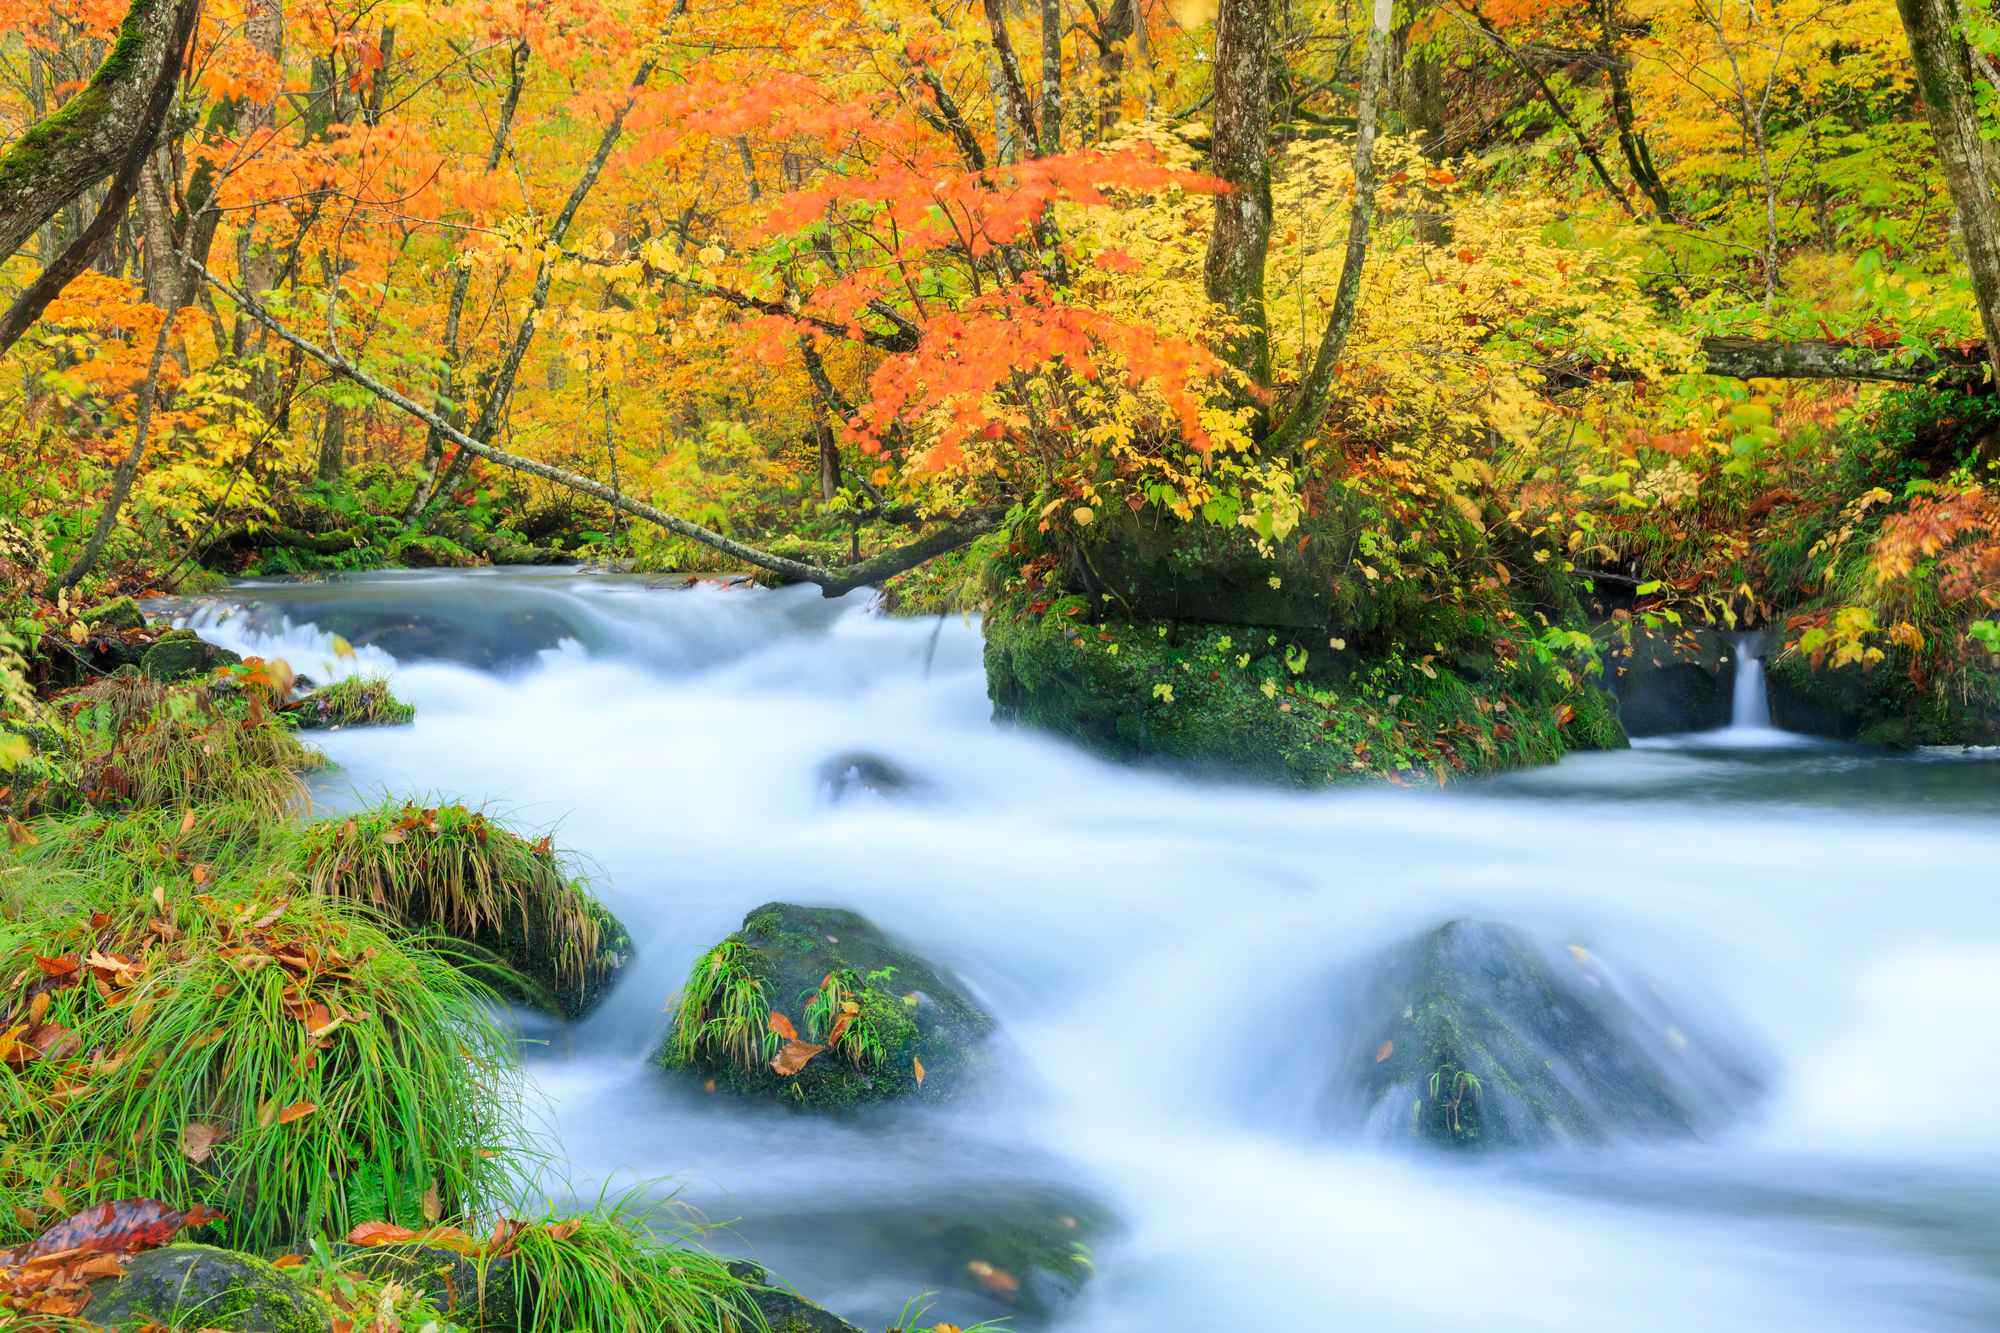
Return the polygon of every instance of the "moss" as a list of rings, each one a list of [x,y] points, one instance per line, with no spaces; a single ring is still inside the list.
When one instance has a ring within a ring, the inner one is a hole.
[[[153,680],[172,682],[209,674],[218,668],[242,663],[241,655],[204,641],[190,629],[174,629],[160,636],[140,659],[140,671]]]
[[[105,630],[132,630],[143,629],[146,623],[143,613],[133,598],[126,596],[113,599],[85,611],[81,617],[84,623],[94,628]]]
[[[1892,647],[1886,660],[1866,669],[1858,665],[1815,667],[1806,654],[1795,649],[1776,654],[1767,662],[1767,678],[1775,722],[1786,729],[1894,748],[1934,745],[2000,745],[2000,671],[1973,670],[1941,688],[1922,688],[1914,682],[1909,651]]]
[[[128,1261],[124,1277],[96,1284],[89,1312],[93,1322],[115,1328],[147,1325],[156,1321],[176,1327],[212,1328],[230,1333],[323,1333],[334,1325],[333,1311],[318,1294],[258,1257],[208,1246],[183,1244],[141,1253]]]
[[[986,667],[996,717],[1065,735],[1102,753],[1309,786],[1369,776],[1455,776],[1552,762],[1571,749],[1617,748],[1626,743],[1610,700],[1525,640],[1500,638],[1491,655],[1409,655],[1399,646],[1370,658],[1302,632],[1244,625],[1230,627],[1170,621],[1083,623],[1077,599],[1050,604],[1041,616],[1023,609],[995,611],[986,620]]]
[[[993,1022],[952,980],[850,911],[773,903],[747,914],[742,928],[697,960],[675,1009],[672,1028],[657,1057],[664,1067],[700,1075],[723,1091],[803,1109],[841,1111],[893,1100],[939,1100],[958,1095],[977,1068]],[[796,1075],[780,1075],[770,1064],[781,1050],[778,1015],[803,1041],[824,1046]]]
[[[146,29],[158,0],[132,0],[115,42],[89,84],[60,107],[31,126],[0,157],[0,194],[31,188],[49,171],[51,160],[75,152],[78,145],[96,132],[112,110],[112,90],[143,72],[139,66],[147,42]]]

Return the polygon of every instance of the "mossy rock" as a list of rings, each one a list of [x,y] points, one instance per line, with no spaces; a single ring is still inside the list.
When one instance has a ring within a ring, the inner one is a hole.
[[[767,1271],[760,1265],[745,1261],[737,1261],[727,1264],[728,1272],[752,1288],[752,1299],[763,1316],[771,1333],[863,1333],[856,1326],[796,1294],[771,1285]]]
[[[477,1333],[504,1333],[519,1326],[513,1258],[505,1256],[482,1265],[466,1254],[439,1246],[419,1244],[393,1244],[373,1247],[343,1247],[338,1256],[343,1271],[361,1274],[375,1280],[394,1281],[420,1294],[430,1306],[456,1325]]]
[[[1400,647],[1369,657],[1319,638],[1269,626],[1223,626],[1175,621],[1088,623],[1074,597],[1045,608],[996,609],[985,621],[985,666],[996,718],[1062,735],[1106,756],[1310,787],[1374,776],[1439,779],[1553,762],[1570,750],[1622,748],[1627,742],[1609,697],[1568,670],[1536,659],[1512,642],[1506,664],[1495,654],[1409,657]]]
[[[1332,1103],[1347,1126],[1454,1150],[1502,1150],[1697,1135],[1739,1118],[1765,1090],[1767,1063],[1735,1022],[1699,1022],[1683,1007],[1670,1007],[1658,983],[1577,946],[1552,951],[1506,926],[1458,919],[1426,932],[1353,970],[1343,981],[1353,1047],[1339,1064]]]
[[[111,600],[85,611],[81,618],[84,624],[92,628],[104,631],[119,631],[144,629],[146,625],[144,614],[134,599],[125,595]]]
[[[438,929],[468,946],[468,964],[507,995],[573,1021],[594,1010],[634,951],[629,931],[565,866],[549,838],[530,841],[466,807],[393,803],[310,825],[299,842],[299,868],[314,891],[363,903],[406,925]],[[481,968],[480,957],[492,959],[499,967]]]
[[[299,729],[336,729],[353,726],[404,725],[414,721],[415,708],[394,696],[386,681],[377,678],[350,677],[315,689],[293,702],[285,710]]]
[[[140,671],[152,679],[165,683],[206,675],[221,667],[240,663],[243,659],[239,654],[203,640],[191,630],[174,629],[161,636],[140,658]]]
[[[951,977],[893,941],[865,918],[846,910],[770,902],[747,915],[740,929],[698,959],[674,1012],[673,1026],[657,1058],[664,1067],[711,1081],[716,1090],[814,1111],[844,1111],[882,1102],[938,1102],[959,1095],[983,1063],[983,1047],[994,1031],[994,1022]],[[795,1074],[780,1074],[772,1065],[785,1051],[771,1016],[780,1015],[802,1043],[822,1047]]]
[[[1859,665],[1813,667],[1809,656],[1795,650],[1775,653],[1767,660],[1767,687],[1775,723],[1785,730],[1894,748],[2000,744],[2000,671],[1970,671],[1960,688],[1920,689],[1911,679],[1906,649],[1896,648],[1887,659],[1867,669]]]
[[[204,1245],[182,1244],[133,1255],[122,1277],[95,1282],[87,1313],[91,1322],[112,1328],[138,1327],[157,1323],[178,1327],[226,1330],[230,1333],[324,1333],[333,1326],[333,1313],[320,1296],[260,1258]]]

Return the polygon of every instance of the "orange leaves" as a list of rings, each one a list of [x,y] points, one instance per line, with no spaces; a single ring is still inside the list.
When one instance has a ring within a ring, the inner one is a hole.
[[[181,1230],[223,1220],[221,1214],[199,1205],[184,1212],[152,1199],[138,1198],[104,1202],[65,1219],[28,1244],[0,1253],[0,1308],[33,1315],[73,1317],[81,1313],[89,1301],[89,1281],[116,1276],[122,1271],[121,1257],[166,1244]]]
[[[768,1021],[769,1030],[784,1040],[796,1042],[799,1038],[795,1026],[786,1015],[775,1011],[770,1014]]]
[[[778,1055],[771,1061],[770,1068],[782,1077],[792,1077],[801,1072],[811,1060],[826,1049],[825,1045],[790,1039],[785,1041]]]
[[[1374,1055],[1374,1062],[1378,1064],[1385,1062],[1394,1052],[1394,1041],[1385,1039],[1377,1048]]]
[[[925,1069],[920,1059],[913,1057],[912,1061],[913,1075],[917,1085],[921,1088],[925,1079]]]

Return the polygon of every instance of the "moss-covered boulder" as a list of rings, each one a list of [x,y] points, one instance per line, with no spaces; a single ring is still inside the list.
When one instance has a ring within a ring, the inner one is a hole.
[[[86,626],[94,629],[112,631],[144,630],[146,623],[144,614],[134,599],[128,596],[116,598],[84,611],[80,618]]]
[[[289,705],[286,710],[300,729],[337,729],[352,726],[408,724],[414,720],[415,708],[395,697],[385,680],[357,675],[314,689]]]
[[[501,964],[489,978],[523,1000],[573,1020],[594,1009],[633,951],[629,933],[565,865],[548,837],[530,841],[463,805],[429,807],[394,802],[307,827],[299,843],[299,866],[313,891],[366,904],[409,926],[438,928]]]
[[[115,1329],[162,1325],[177,1328],[225,1329],[229,1333],[325,1333],[333,1327],[334,1313],[319,1295],[263,1260],[249,1255],[204,1245],[182,1244],[141,1253],[129,1259],[122,1277],[95,1282],[86,1317],[94,1324]]]
[[[1337,1069],[1332,1105],[1348,1127],[1451,1149],[1512,1149],[1702,1134],[1740,1116],[1765,1091],[1766,1061],[1734,1022],[1700,1022],[1684,1007],[1670,1006],[1659,983],[1576,946],[1552,950],[1509,927],[1459,919],[1434,928],[1355,969],[1343,980],[1344,1030],[1353,1042]]]
[[[193,630],[175,629],[160,636],[140,659],[140,669],[148,678],[165,683],[209,674],[219,667],[238,664],[243,660],[239,654],[203,640]]]
[[[896,943],[863,917],[846,910],[771,902],[747,914],[741,928],[698,958],[674,1007],[671,1030],[657,1058],[664,1067],[703,1079],[715,1089],[804,1109],[839,1111],[890,1101],[938,1101],[960,1094],[980,1065],[994,1022],[950,976]]]
[[[1774,653],[1767,661],[1767,687],[1775,723],[1781,728],[1830,738],[1898,748],[1932,745],[2000,745],[2000,670],[1964,670],[1956,688],[1923,688],[1914,682],[1905,650],[1899,648],[1874,666],[1814,664],[1808,654],[1795,649]]]
[[[788,1290],[772,1285],[770,1275],[761,1265],[745,1261],[734,1261],[727,1265],[729,1273],[751,1288],[753,1301],[764,1319],[771,1333],[862,1333],[858,1327]]]
[[[1442,778],[1553,762],[1569,750],[1618,748],[1627,744],[1610,699],[1571,668],[1519,642],[1500,641],[1500,652],[1454,659],[1395,646],[1365,659],[1342,641],[1260,626],[1225,626],[1178,621],[1089,623],[1077,597],[1046,605],[995,609],[985,620],[985,666],[996,719],[1054,732],[1114,758],[1155,761],[1306,786],[1377,776]]]

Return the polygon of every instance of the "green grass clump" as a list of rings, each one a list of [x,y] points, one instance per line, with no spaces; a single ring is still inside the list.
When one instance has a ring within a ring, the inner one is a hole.
[[[313,892],[366,905],[400,922],[437,928],[499,958],[547,993],[539,998],[572,1017],[589,1006],[615,966],[625,942],[622,929],[563,865],[547,837],[531,842],[473,810],[455,804],[429,807],[393,802],[377,808],[307,827],[300,850],[300,866]]]
[[[704,1053],[731,1062],[752,1073],[759,1070],[778,1054],[779,1039],[769,1026],[769,1004],[761,980],[750,970],[750,951],[741,941],[730,937],[696,959],[676,1004],[665,1054],[667,1063],[676,1067],[692,1067]]]
[[[769,1327],[754,1298],[756,1290],[721,1259],[689,1244],[692,1228],[678,1228],[662,1236],[627,1199],[571,1218],[553,1216],[523,1228],[514,1239],[511,1267],[519,1329],[524,1333],[651,1333],[659,1329],[681,1333],[761,1333]]]
[[[294,813],[306,803],[300,774],[325,762],[305,746],[265,707],[257,685],[238,690],[207,683],[164,684],[136,674],[119,673],[62,696],[58,709],[69,731],[69,757],[77,775],[76,787],[92,805],[178,808],[215,802],[252,804],[273,819]]]
[[[304,891],[284,869],[255,861],[172,875],[149,863],[101,876],[86,867],[143,835],[47,831],[41,843],[58,851],[26,869],[31,888],[14,891],[0,934],[0,1033],[13,1033],[16,1061],[0,1063],[0,1112],[9,1118],[9,1156],[0,1159],[0,1194],[35,1199],[25,1213],[0,1215],[0,1238],[21,1239],[54,1218],[102,1199],[143,1196],[222,1209],[229,1242],[258,1250],[344,1233],[358,1221],[464,1214],[504,1195],[516,1171],[520,1098],[509,1045],[488,1010],[489,992],[430,940],[391,935],[366,911]]]
[[[371,677],[350,677],[319,688],[298,701],[287,710],[301,729],[333,728],[369,725],[404,725],[414,720],[415,708],[393,696],[385,679]]]

